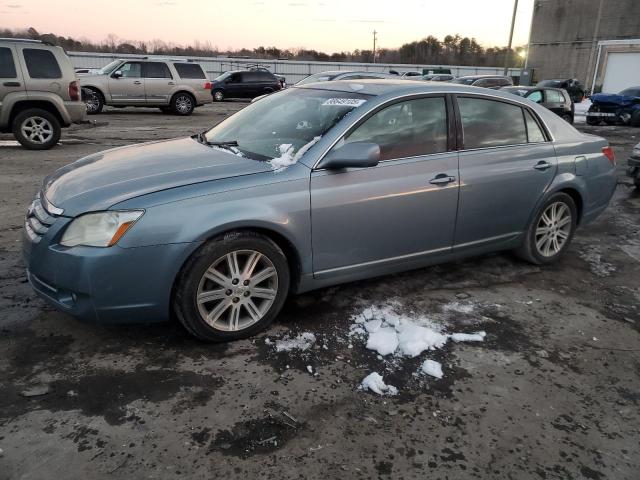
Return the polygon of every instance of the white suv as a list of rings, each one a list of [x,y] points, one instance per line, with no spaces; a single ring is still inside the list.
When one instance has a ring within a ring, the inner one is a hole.
[[[92,114],[100,113],[104,105],[118,106],[158,107],[165,112],[170,112],[180,115],[190,115],[195,107],[212,102],[211,91],[211,84],[202,68],[199,64],[186,61],[150,59],[146,58],[140,59],[118,59],[105,66],[96,75],[84,75],[79,78],[87,106],[87,113]]]

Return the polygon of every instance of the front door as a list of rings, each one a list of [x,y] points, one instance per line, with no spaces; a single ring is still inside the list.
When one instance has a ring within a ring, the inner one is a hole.
[[[109,77],[109,88],[111,101],[107,103],[132,105],[145,103],[145,93],[144,80],[142,76],[142,62],[127,62],[117,68]]]
[[[146,103],[154,105],[168,105],[172,94],[175,90],[175,82],[167,65],[162,62],[145,62],[143,65],[143,72],[145,92]]]
[[[359,169],[335,170],[315,170],[311,177],[311,208],[314,275],[319,278],[326,276],[355,276],[365,271],[369,274],[383,273],[391,267],[422,260],[430,255],[450,251],[453,239],[458,197],[458,153],[449,150],[447,108],[444,96],[431,96],[394,103],[380,110],[347,134],[334,148],[338,148],[349,142],[373,142],[381,147],[381,161],[376,167]]]
[[[460,195],[454,248],[463,248],[490,243],[497,243],[517,237],[526,227],[531,215],[544,192],[555,176],[557,163],[554,147],[544,134],[538,122],[528,109],[506,101],[497,101],[460,95],[457,99],[461,118],[464,146],[460,153]]]

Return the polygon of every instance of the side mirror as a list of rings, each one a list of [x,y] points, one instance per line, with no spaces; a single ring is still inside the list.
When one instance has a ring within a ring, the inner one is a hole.
[[[362,168],[371,167],[375,166],[379,163],[381,154],[379,145],[374,143],[358,142],[354,142],[345,144],[341,147],[331,151],[325,156],[318,166],[318,168],[331,169]]]
[[[114,72],[112,76],[114,77],[112,78],[121,78],[123,76],[122,71],[118,70],[119,71]]]

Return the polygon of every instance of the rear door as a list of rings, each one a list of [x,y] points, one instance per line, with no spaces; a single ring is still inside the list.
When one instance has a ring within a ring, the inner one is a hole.
[[[25,91],[25,87],[20,70],[19,64],[17,60],[15,49],[11,46],[4,47],[0,47],[0,116],[2,116],[2,107],[5,97],[15,92]]]
[[[314,170],[311,177],[311,193],[313,260],[314,275],[319,278],[341,276],[357,276],[365,272],[370,275],[402,263],[419,261],[431,255],[446,253],[451,250],[458,199],[458,155],[448,141],[448,130],[446,100],[444,96],[431,96],[392,103],[368,118],[337,143],[336,148],[350,142],[372,142],[380,145],[382,159],[376,167],[344,170]]]
[[[163,62],[146,62],[142,64],[142,72],[144,80],[144,87],[146,103],[156,105],[158,104],[167,105],[175,89],[176,83],[167,65]]]
[[[554,148],[537,120],[528,109],[505,100],[490,100],[485,97],[465,96],[458,95],[457,99],[463,147],[460,153],[460,198],[454,245],[454,249],[458,249],[491,243],[498,243],[514,238],[524,230],[533,211],[544,192],[555,176],[557,162]]]
[[[559,115],[562,115],[566,112],[564,111],[565,105],[565,99],[561,92],[557,90],[546,89],[544,90],[545,96],[545,107]]]
[[[39,92],[54,92],[62,96],[66,95],[68,85],[60,85],[63,76],[61,68],[54,54],[51,50],[39,48],[34,48],[30,46],[16,46],[15,48],[22,60],[22,68],[25,88],[30,91]]]
[[[111,103],[116,104],[136,105],[138,104],[142,105],[146,103],[144,81],[142,74],[142,62],[126,62],[110,75],[108,81],[111,98]],[[118,78],[118,72],[122,75]]]

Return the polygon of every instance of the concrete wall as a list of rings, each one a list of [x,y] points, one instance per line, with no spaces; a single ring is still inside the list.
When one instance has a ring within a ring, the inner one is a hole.
[[[640,0],[535,0],[530,43],[528,66],[535,69],[535,76],[537,80],[548,78],[577,78],[586,85],[590,86],[596,63],[598,41],[640,38]]]
[[[399,72],[410,71],[420,71],[424,68],[449,68],[454,76],[492,74],[490,75],[503,75],[503,67],[485,67],[438,65],[387,64],[332,62],[314,62],[282,60],[246,59],[234,59],[226,57],[185,57],[164,55],[157,58],[192,59],[202,65],[210,79],[214,78],[227,70],[243,69],[256,64],[269,68],[272,73],[283,75],[289,84],[295,83],[311,74],[331,70],[351,70],[381,72],[388,73],[391,68]],[[140,58],[142,55],[111,54],[84,52],[67,52],[75,68],[101,68],[113,60],[120,58]],[[510,69],[509,74],[516,78],[520,76],[520,69]],[[153,54],[147,57],[154,58]]]

